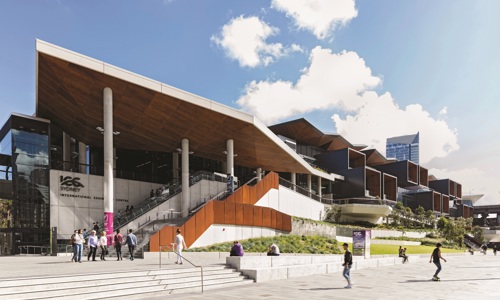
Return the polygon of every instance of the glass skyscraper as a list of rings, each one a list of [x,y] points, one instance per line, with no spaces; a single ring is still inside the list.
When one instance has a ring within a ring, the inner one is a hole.
[[[386,158],[395,158],[400,161],[403,160],[409,160],[419,165],[419,132],[418,134],[401,136],[396,137],[388,138],[386,144]]]

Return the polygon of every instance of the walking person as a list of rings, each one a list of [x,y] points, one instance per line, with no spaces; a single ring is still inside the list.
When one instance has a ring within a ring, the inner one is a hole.
[[[445,259],[441,256],[441,252],[440,249],[442,246],[442,244],[441,243],[437,243],[436,246],[431,255],[429,263],[434,262],[435,266],[436,264],[437,269],[432,279],[432,280],[436,281],[440,281],[440,279],[438,276],[438,275],[441,270],[441,266],[440,259],[443,259],[446,263],[446,259]]]
[[[83,236],[82,235],[82,230],[80,229],[78,229],[77,233],[76,233],[74,238],[74,242],[76,249],[76,253],[75,260],[73,261],[81,263],[81,259],[83,250],[83,245],[85,242],[85,240]]]
[[[493,252],[496,257],[497,252],[496,243],[493,247]]]
[[[175,238],[175,243],[177,251],[177,261],[174,263],[179,264],[183,264],[182,256],[182,252],[183,248],[187,248],[186,244],[182,235],[181,234],[181,230],[179,229],[176,230],[177,234]]]
[[[128,234],[126,238],[126,243],[128,246],[128,250],[129,248],[130,255],[129,259],[132,261],[134,260],[134,256],[133,256],[135,248],[137,244],[137,238],[132,232],[134,231],[131,229],[129,229]]]
[[[120,228],[116,230],[117,234],[114,237],[114,245],[116,250],[117,256],[117,260],[122,260],[122,253],[121,249],[123,240],[123,237],[120,232]]]
[[[70,240],[70,244],[72,245],[73,255],[71,260],[72,262],[75,261],[76,263],[77,252],[77,248],[75,242],[75,237],[78,232],[78,230],[74,230],[74,233],[71,235]]]
[[[106,261],[105,256],[106,258],[107,250],[107,241],[106,232],[104,231],[102,231],[101,236],[99,239],[98,244],[101,250],[100,259]]]
[[[98,239],[96,235],[96,231],[92,229],[91,234],[88,238],[88,247],[89,251],[87,259],[90,260],[91,255],[92,257],[92,261],[95,261],[96,252],[98,244]]]
[[[346,279],[348,284],[344,287],[349,289],[352,288],[350,276],[350,270],[353,263],[352,260],[352,254],[349,250],[348,244],[344,242],[343,247],[345,251],[344,258],[344,262],[342,266],[344,266],[343,275],[345,279]]]

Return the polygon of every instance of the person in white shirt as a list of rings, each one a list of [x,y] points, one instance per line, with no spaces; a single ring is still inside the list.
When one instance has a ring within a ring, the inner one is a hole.
[[[104,231],[102,231],[101,236],[99,239],[98,244],[99,245],[101,250],[100,259],[106,261],[105,256],[106,256],[107,248],[107,241],[106,232]]]
[[[269,247],[269,252],[268,250],[267,256],[278,256],[280,255],[280,251],[278,246],[276,244],[272,243]]]
[[[89,250],[87,259],[90,260],[91,255],[92,257],[92,261],[95,261],[95,257],[98,243],[98,239],[96,235],[96,231],[92,229],[91,234],[88,238],[88,248]]]
[[[85,240],[83,236],[82,235],[82,231],[80,228],[74,236],[74,242],[76,250],[75,259],[74,261],[77,262],[81,263],[81,259],[83,250],[83,245],[85,242]]]
[[[187,248],[186,244],[182,235],[181,234],[181,230],[179,229],[177,229],[177,234],[175,238],[175,243],[177,251],[177,261],[174,263],[179,264],[183,264],[182,257],[182,252],[183,248]]]

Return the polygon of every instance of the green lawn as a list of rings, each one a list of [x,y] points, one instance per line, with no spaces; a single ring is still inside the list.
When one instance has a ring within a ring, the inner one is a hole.
[[[372,244],[371,243],[370,251],[371,255],[375,255],[390,254],[398,255],[399,245]],[[403,248],[407,248],[406,255],[418,254],[431,254],[435,247],[433,246],[416,245],[416,246],[411,245],[403,246]],[[449,249],[445,248],[441,248],[443,253],[451,253],[464,252],[464,250]],[[350,249],[352,249],[352,245],[350,245]]]

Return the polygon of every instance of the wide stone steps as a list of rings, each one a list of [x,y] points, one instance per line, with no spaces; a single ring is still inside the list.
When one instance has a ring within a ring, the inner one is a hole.
[[[100,299],[117,297],[131,299],[137,299],[147,295],[161,296],[176,293],[201,292],[201,268],[176,268],[176,269],[103,273],[84,274],[53,276],[12,278],[0,281],[0,300],[21,299],[66,299],[78,295],[85,295],[85,299]],[[208,266],[203,269],[204,289],[221,288],[234,285],[251,283],[255,282],[233,269],[222,266]]]

